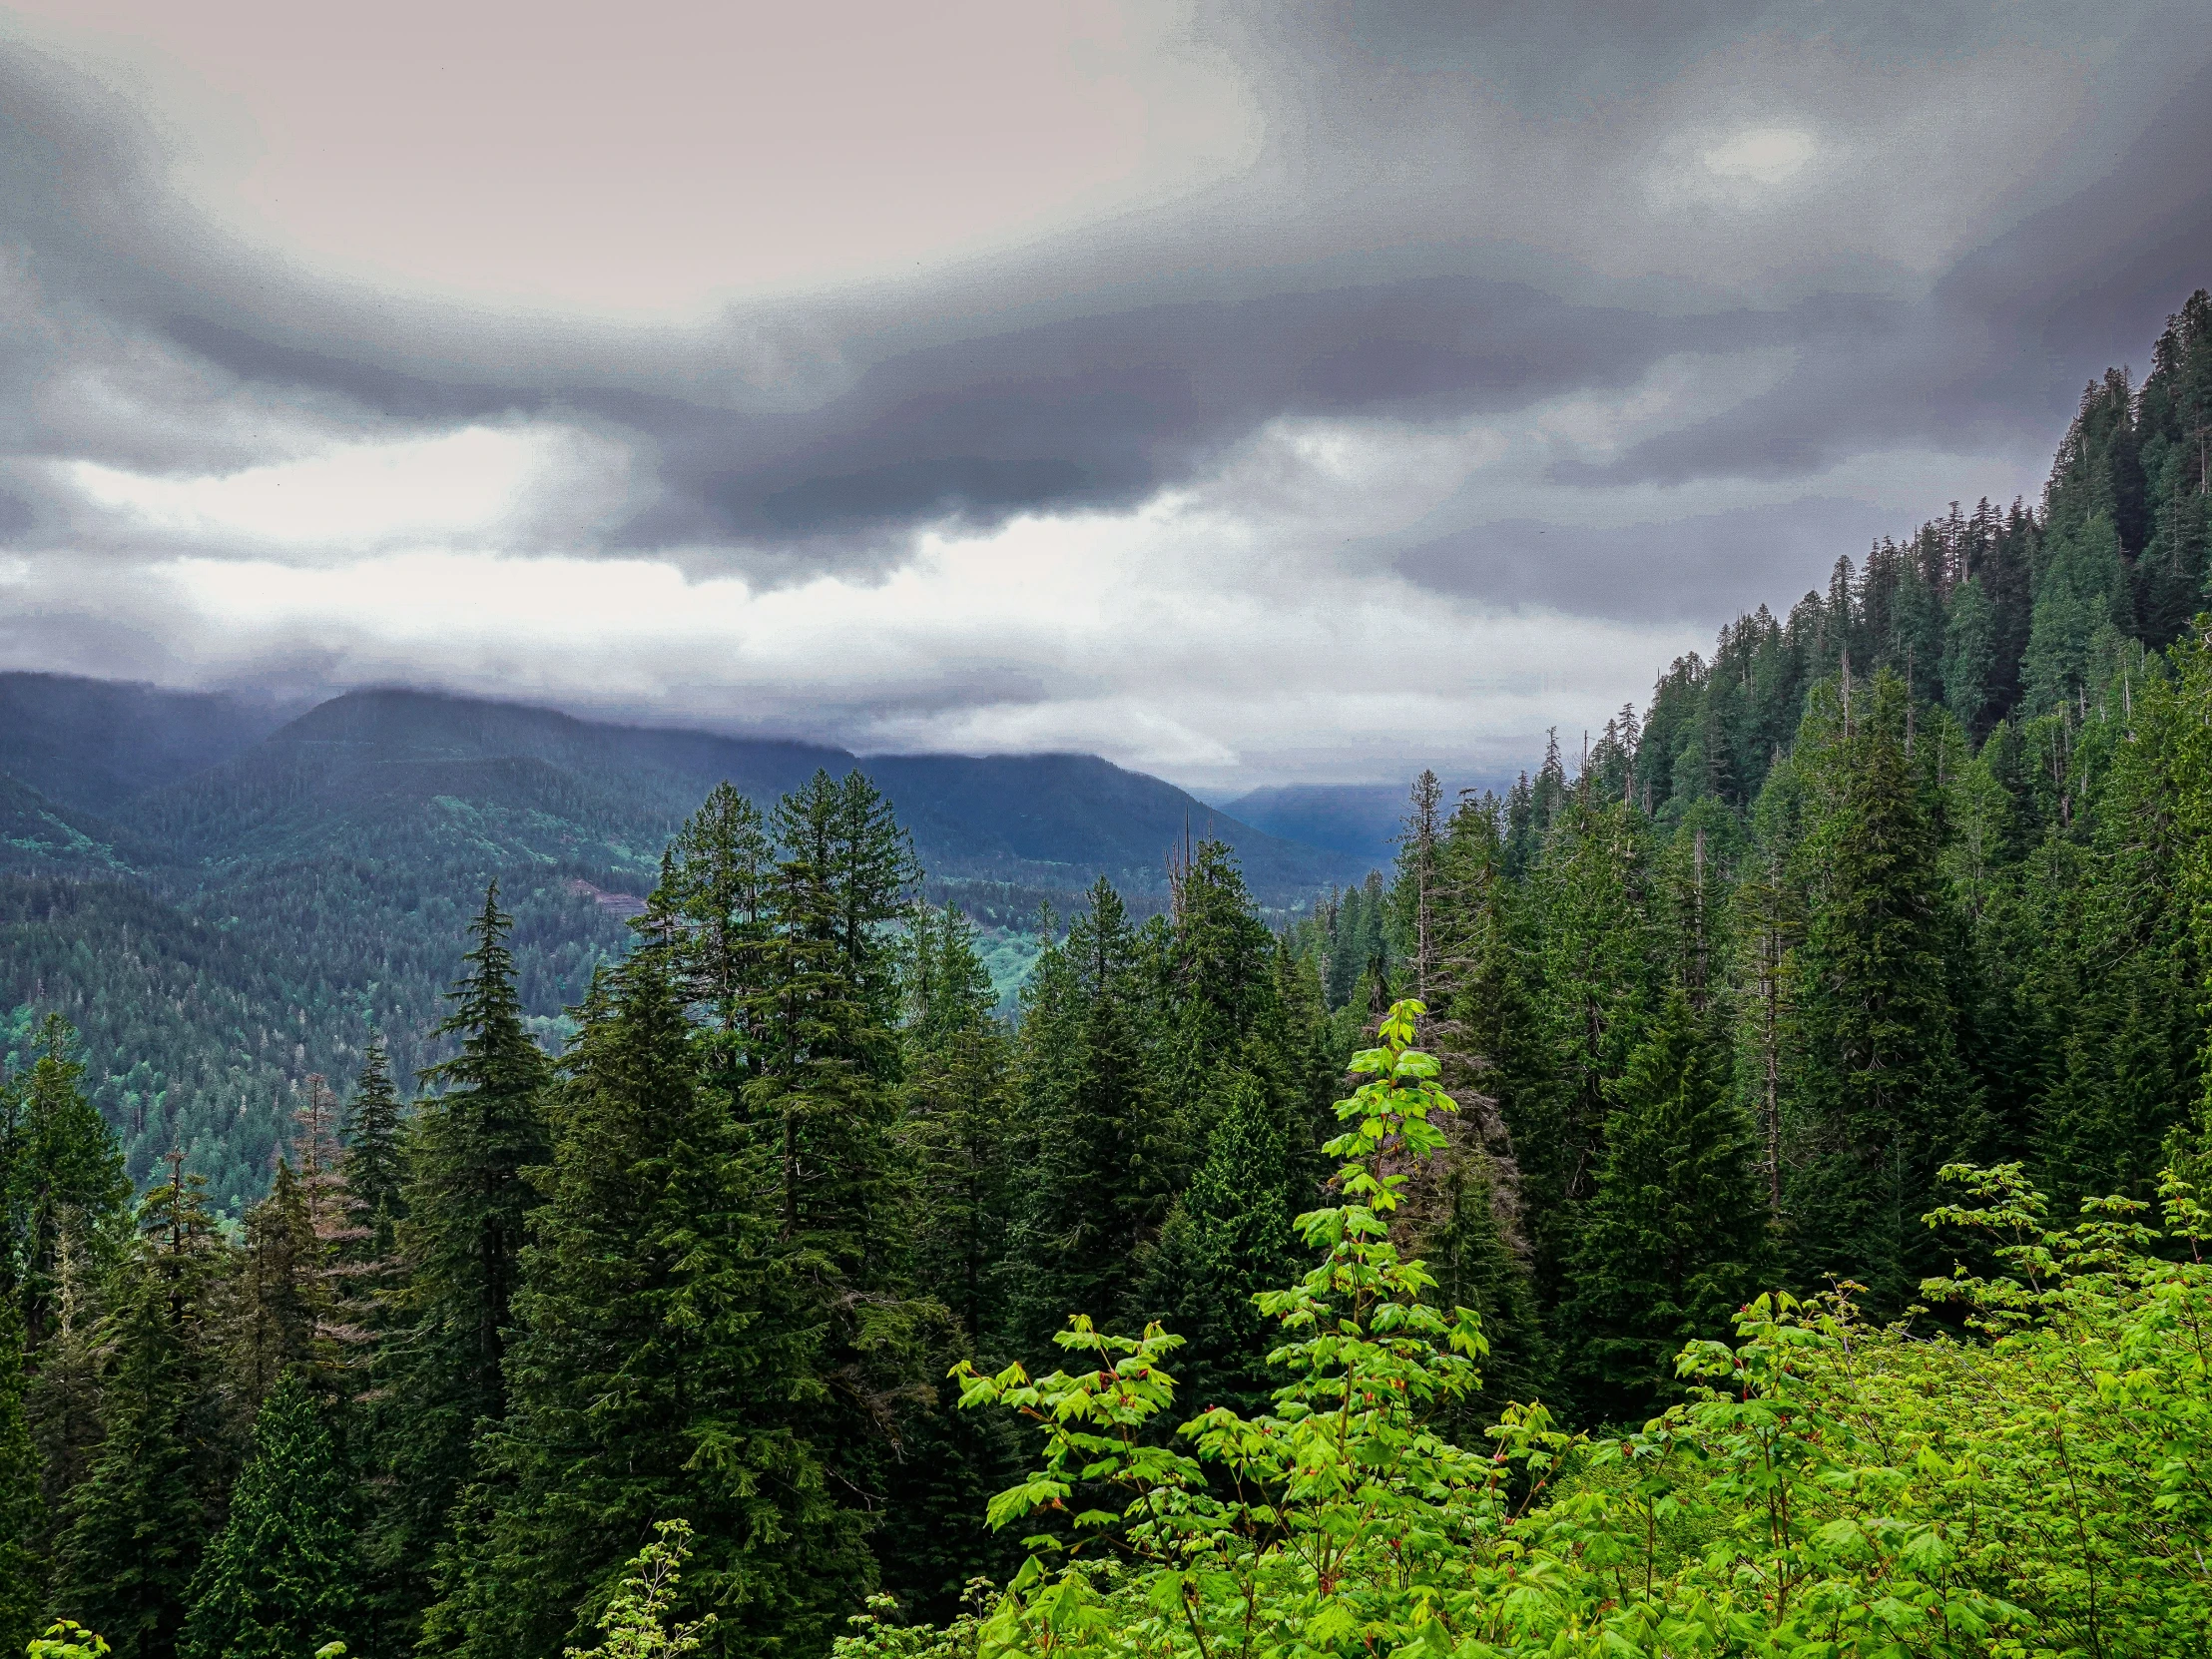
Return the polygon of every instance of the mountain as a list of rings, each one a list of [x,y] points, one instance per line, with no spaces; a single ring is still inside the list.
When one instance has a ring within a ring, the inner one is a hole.
[[[63,805],[110,816],[128,800],[195,775],[247,749],[299,712],[297,704],[240,695],[174,692],[146,685],[47,674],[0,672],[0,771]]]
[[[821,771],[865,771],[893,802],[931,877],[1076,891],[1103,873],[1136,893],[1164,891],[1166,854],[1188,833],[1214,833],[1235,847],[1262,902],[1290,906],[1343,875],[1345,859],[1214,813],[1174,786],[1090,756],[859,756],[828,746],[596,723],[537,708],[401,690],[356,691],[324,703],[201,776],[142,797],[123,817],[148,837],[210,862],[304,855],[381,836],[383,843],[490,845],[508,854],[634,876],[650,872],[668,832],[721,781],[765,803]]]
[[[988,927],[993,972],[1009,987],[1035,953],[1026,930],[1041,900],[1067,912],[1080,888],[1107,874],[1145,911],[1165,901],[1168,855],[1189,834],[1216,833],[1236,847],[1260,901],[1283,911],[1358,873],[1342,854],[1288,840],[1208,809],[1174,786],[1088,756],[859,756],[827,746],[594,722],[524,705],[391,689],[347,693],[289,717],[248,701],[38,675],[3,675],[0,706],[10,712],[0,756],[0,1032],[18,1059],[40,1010],[63,1011],[82,1031],[96,1098],[123,1135],[131,1173],[143,1181],[173,1144],[210,1178],[215,1200],[236,1210],[266,1186],[279,1128],[309,1073],[349,1081],[373,1032],[384,1036],[401,1077],[439,1057],[430,1035],[458,961],[462,925],[494,877],[516,922],[514,944],[526,1010],[545,1040],[557,1045],[596,965],[620,950],[670,832],[724,780],[766,806],[820,770],[870,774],[911,831],[934,899],[955,899]]]
[[[1366,868],[1389,869],[1397,856],[1397,840],[1408,806],[1409,779],[1405,784],[1273,786],[1257,789],[1224,804],[1224,813],[1273,836],[1339,853]],[[1502,795],[1510,780],[1478,780],[1464,788],[1491,789]],[[1446,785],[1444,801],[1447,813],[1457,805],[1461,787]]]

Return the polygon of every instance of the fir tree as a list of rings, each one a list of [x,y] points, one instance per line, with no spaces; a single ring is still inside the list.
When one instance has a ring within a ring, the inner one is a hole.
[[[480,1446],[479,1484],[465,1499],[439,1602],[426,1618],[424,1651],[488,1655],[552,1651],[583,1636],[617,1586],[626,1560],[655,1518],[682,1512],[700,1529],[690,1593],[723,1611],[714,1651],[768,1654],[819,1652],[852,1588],[870,1576],[857,1518],[833,1498],[811,1427],[820,1420],[824,1333],[806,1270],[779,1249],[780,1216],[760,1206],[768,1165],[761,1148],[696,1072],[679,990],[661,951],[646,949],[595,985],[556,1105],[556,1142],[544,1206],[533,1216],[510,1358],[511,1410]]]
[[[126,1226],[131,1189],[116,1138],[84,1091],[84,1065],[76,1054],[76,1033],[59,1015],[48,1015],[39,1029],[40,1056],[4,1098],[4,1154],[12,1245],[4,1265],[10,1289],[19,1302],[25,1339],[34,1351],[45,1342],[51,1328],[58,1289],[58,1257],[63,1235],[74,1231],[80,1244],[97,1246],[114,1224]]]
[[[1949,969],[1957,940],[1936,867],[1925,776],[1908,754],[1906,688],[1887,672],[1854,694],[1850,681],[1809,713],[1804,762],[1815,781],[1808,831],[1798,853],[1808,896],[1805,939],[1797,954],[1797,1020],[1801,1045],[1785,1194],[1795,1278],[1815,1285],[1831,1274],[1866,1283],[1886,1306],[1900,1307],[1922,1273],[1939,1269],[1918,1218],[1935,1203],[1935,1176],[1941,1164],[1984,1151],[1972,1085],[1958,1060],[1956,1011]]]
[[[779,1147],[778,1185],[785,1239],[792,1247],[821,1253],[846,1279],[862,1284],[890,1274],[900,1249],[887,1187],[891,1094],[897,1069],[898,955],[890,929],[903,917],[915,876],[909,847],[881,796],[857,773],[838,784],[820,772],[810,784],[780,801],[772,818],[779,854],[770,892],[771,931],[761,987],[753,993],[753,1075],[745,1090],[745,1110],[755,1122],[772,1127]]]
[[[661,876],[633,928],[668,951],[674,974],[694,1014],[704,1078],[735,1106],[761,1057],[756,1051],[763,990],[775,955],[771,894],[775,883],[776,851],[760,810],[726,782],[716,786],[698,812],[681,827],[663,856]]]
[[[992,1012],[996,1000],[965,917],[949,905],[939,916],[917,909],[909,941],[908,1002],[898,1136],[915,1182],[914,1253],[920,1285],[954,1313],[971,1350],[1002,1338],[1000,1271],[1009,1177],[1005,1089],[1009,1057],[1006,1036]]]
[[[103,1334],[103,1442],[83,1483],[68,1496],[69,1520],[57,1546],[55,1611],[102,1632],[125,1659],[171,1659],[187,1613],[188,1592],[232,1469],[225,1368],[216,1336],[215,1291],[224,1267],[219,1236],[203,1201],[201,1177],[184,1175],[181,1157],[172,1155],[170,1180],[152,1191],[141,1209],[139,1250],[127,1266]]]
[[[1020,1130],[1027,1143],[1013,1247],[1015,1296],[1012,1318],[1016,1357],[1041,1354],[1071,1309],[1088,1309],[1104,1320],[1132,1312],[1136,1249],[1170,1201],[1150,1072],[1138,1035],[1135,942],[1120,895],[1101,878],[1063,943],[1042,955],[1025,989],[1018,1064]]]
[[[191,1589],[191,1607],[179,1645],[180,1659],[296,1659],[350,1634],[358,1597],[351,1479],[308,1385],[296,1375],[282,1382],[264,1403],[254,1427],[254,1452],[235,1486],[224,1530],[208,1551]]]
[[[1735,1311],[1761,1288],[1769,1254],[1767,1209],[1756,1172],[1750,1129],[1730,1096],[1723,1053],[1684,992],[1675,990],[1609,1092],[1613,1105],[1605,1123],[1605,1148],[1573,1251],[1573,1293],[1562,1314],[1570,1375],[1588,1412],[1601,1420],[1623,1420],[1671,1394],[1673,1358],[1690,1339],[1728,1335]]]
[[[1248,1413],[1261,1409],[1273,1386],[1263,1368],[1266,1322],[1252,1298],[1285,1277],[1299,1247],[1294,1225],[1303,1179],[1280,1101],[1250,1073],[1217,1073],[1214,1081],[1224,1097],[1207,1109],[1215,1127],[1207,1158],[1170,1212],[1149,1262],[1143,1297],[1148,1313],[1187,1340],[1177,1369],[1185,1398],[1206,1409],[1219,1404]]]
[[[543,1098],[550,1067],[523,1025],[505,912],[494,881],[471,928],[466,972],[450,992],[452,1008],[437,1034],[460,1038],[460,1053],[424,1074],[435,1091],[420,1102],[409,1130],[398,1242],[405,1282],[395,1301],[388,1392],[375,1403],[376,1436],[390,1480],[385,1508],[373,1527],[372,1562],[389,1573],[413,1576],[431,1558],[470,1460],[470,1443],[480,1424],[497,1423],[506,1405],[502,1371],[526,1218],[537,1197],[524,1174],[548,1158]]]
[[[26,1348],[19,1309],[10,1304],[0,1306],[0,1640],[10,1652],[20,1650],[37,1634],[46,1591],[46,1564],[37,1549],[46,1528],[39,1449],[33,1439],[27,1404]]]
[[[305,1194],[287,1159],[280,1160],[270,1195],[248,1214],[236,1293],[239,1330],[230,1346],[246,1397],[256,1405],[270,1396],[281,1381],[312,1364],[319,1309],[317,1251]]]
[[[1649,1010],[1658,944],[1646,831],[1634,807],[1593,801],[1580,791],[1563,801],[1530,880],[1529,902],[1536,935],[1531,974],[1523,974],[1534,1052],[1524,1081],[1506,1097],[1507,1127],[1519,1159],[1539,1298],[1549,1307],[1559,1302],[1574,1234],[1574,1210],[1592,1193],[1610,1082],[1620,1076]]]
[[[348,1116],[340,1171],[349,1201],[351,1224],[361,1232],[350,1254],[363,1262],[388,1263],[396,1256],[396,1229],[405,1216],[402,1111],[393,1086],[384,1042],[379,1034],[370,1038]]]

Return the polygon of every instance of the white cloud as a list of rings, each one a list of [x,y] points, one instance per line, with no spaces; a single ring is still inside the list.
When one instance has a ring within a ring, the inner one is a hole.
[[[1710,620],[1581,616],[1441,594],[1393,572],[1393,552],[1438,532],[1525,519],[1597,529],[1652,523],[1658,559],[1670,519],[1797,497],[1804,478],[1680,488],[1555,482],[1551,469],[1717,413],[1769,387],[1787,363],[1774,351],[1670,358],[1617,394],[1577,395],[1475,423],[1284,419],[1268,425],[1211,476],[1127,510],[1028,514],[989,531],[925,530],[887,574],[825,573],[778,587],[684,557],[568,551],[575,528],[623,497],[631,458],[611,441],[556,423],[464,427],[436,438],[361,442],[244,471],[179,478],[80,463],[70,473],[114,546],[145,548],[132,579],[114,579],[116,555],[26,554],[5,571],[18,606],[163,643],[167,678],[205,683],[251,678],[304,660],[331,684],[405,680],[631,716],[830,738],[862,750],[1087,750],[1203,788],[1296,778],[1362,778],[1415,756],[1471,773],[1530,763],[1555,724],[1568,744],[1647,689],[1663,663],[1710,640]],[[1895,506],[1901,530],[1957,475],[1955,459],[1864,456],[1822,481],[1827,492]]]
[[[577,532],[610,515],[628,495],[630,456],[625,446],[566,425],[475,425],[431,436],[365,440],[331,445],[310,454],[227,472],[183,475],[147,472],[90,461],[57,462],[52,470],[123,540],[149,544],[261,545],[286,559],[363,551],[431,541],[472,546]]]
[[[1799,172],[1813,159],[1818,147],[1813,135],[1800,129],[1781,127],[1760,127],[1744,131],[1704,151],[1701,158],[1707,170],[1719,177],[1749,180],[1761,184],[1778,184]]]

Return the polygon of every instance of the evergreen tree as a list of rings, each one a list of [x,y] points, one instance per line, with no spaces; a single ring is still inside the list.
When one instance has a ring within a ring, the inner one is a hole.
[[[761,987],[753,993],[753,1064],[744,1107],[754,1122],[773,1129],[779,1148],[777,1181],[786,1245],[819,1255],[854,1287],[895,1278],[903,1250],[889,1189],[891,1108],[897,1069],[898,977],[894,925],[904,917],[915,875],[909,846],[883,798],[857,773],[839,783],[819,772],[807,786],[780,801],[772,817],[779,857],[771,878],[769,935]]]
[[[547,1061],[524,1027],[507,936],[511,923],[492,882],[471,928],[466,972],[450,992],[451,1011],[437,1032],[460,1039],[459,1053],[424,1074],[436,1091],[420,1101],[407,1133],[404,1215],[396,1230],[405,1283],[395,1300],[388,1390],[374,1405],[376,1440],[390,1482],[372,1534],[371,1563],[409,1582],[432,1559],[470,1459],[470,1444],[480,1425],[496,1423],[506,1407],[502,1369],[527,1215],[537,1198],[524,1173],[549,1157],[542,1096],[550,1072]]]
[[[1672,1359],[1693,1338],[1727,1336],[1735,1311],[1760,1290],[1769,1264],[1767,1207],[1757,1176],[1750,1128],[1730,1096],[1724,1053],[1682,990],[1676,989],[1608,1092],[1614,1105],[1605,1123],[1605,1148],[1574,1247],[1572,1291],[1560,1327],[1568,1336],[1567,1369],[1588,1413],[1601,1421],[1641,1415],[1674,1393]]]
[[[1507,1097],[1507,1126],[1518,1157],[1539,1299],[1549,1308],[1561,1300],[1566,1260],[1573,1247],[1576,1209],[1592,1192],[1610,1083],[1619,1077],[1647,1018],[1660,942],[1652,895],[1649,848],[1638,809],[1617,803],[1598,803],[1579,791],[1564,801],[1531,875],[1528,899],[1535,938],[1526,990],[1531,1012],[1534,1073]]]
[[[254,1451],[232,1492],[226,1527],[209,1549],[191,1588],[191,1607],[179,1645],[180,1659],[294,1659],[351,1634],[360,1570],[354,1547],[352,1481],[308,1385],[296,1374],[279,1384],[262,1406],[254,1427]]]
[[[940,915],[917,908],[909,937],[908,999],[898,1135],[915,1180],[914,1249],[919,1285],[953,1312],[972,1351],[1003,1341],[1001,1270],[1010,1173],[1005,1098],[1009,1057],[1006,1036],[993,1014],[996,999],[966,918],[949,904]]]
[[[46,1591],[46,1566],[38,1547],[47,1528],[39,1449],[34,1442],[27,1404],[26,1346],[18,1308],[0,1304],[0,1640],[9,1652],[20,1650],[37,1634]]]
[[[66,1517],[69,1497],[86,1477],[101,1440],[99,1292],[113,1288],[116,1267],[90,1252],[75,1231],[63,1232],[57,1254],[55,1325],[27,1388],[26,1411],[36,1450],[41,1495],[38,1553],[50,1559],[59,1527]]]
[[[1137,1249],[1171,1201],[1149,1067],[1139,1039],[1136,945],[1120,895],[1102,877],[1061,944],[1044,952],[1025,987],[1018,1061],[1019,1130],[1027,1142],[1012,1255],[1014,1356],[1041,1356],[1071,1309],[1094,1309],[1103,1321],[1133,1313]]]
[[[407,1212],[403,1192],[405,1174],[402,1132],[403,1116],[390,1073],[386,1047],[380,1034],[370,1038],[348,1115],[341,1173],[350,1200],[352,1224],[363,1231],[353,1253],[362,1262],[386,1263],[396,1257],[396,1229]]]
[[[1984,1150],[1977,1103],[1956,1049],[1957,1015],[1948,965],[1958,942],[1937,870],[1926,777],[1910,753],[1904,683],[1886,673],[1854,693],[1850,682],[1809,710],[1800,746],[1813,786],[1807,832],[1798,852],[1807,900],[1805,939],[1797,954],[1799,1055],[1785,1192],[1795,1278],[1812,1285],[1834,1274],[1866,1283],[1884,1306],[1901,1307],[1922,1273],[1938,1269],[1918,1218],[1934,1205],[1936,1168]]]
[[[669,952],[673,972],[694,1013],[703,1077],[735,1106],[760,1058],[762,994],[777,955],[771,894],[775,885],[776,851],[759,809],[726,782],[716,786],[698,812],[681,827],[663,856],[661,875],[634,929]]]
[[[1440,1411],[1438,1425],[1459,1443],[1475,1443],[1508,1403],[1551,1398],[1556,1362],[1555,1347],[1536,1304],[1511,1167],[1481,1145],[1479,1130],[1462,1109],[1460,1118],[1439,1120],[1446,1141],[1408,1180],[1399,1222],[1407,1253],[1424,1261],[1435,1282],[1430,1298],[1440,1312],[1466,1308],[1478,1315],[1489,1351],[1482,1367],[1482,1385]]]
[[[90,1102],[84,1088],[85,1067],[76,1054],[76,1032],[59,1015],[48,1015],[39,1029],[39,1058],[0,1101],[5,1110],[0,1122],[12,1240],[4,1270],[20,1308],[25,1339],[34,1351],[46,1341],[53,1322],[58,1288],[58,1258],[63,1236],[74,1231],[80,1243],[97,1247],[113,1224],[126,1223],[131,1190],[115,1135]]]
[[[823,1420],[825,1328],[810,1277],[818,1265],[780,1249],[781,1218],[768,1193],[766,1152],[697,1073],[680,991],[662,951],[646,948],[600,981],[587,1005],[555,1111],[556,1142],[544,1206],[533,1215],[510,1358],[511,1409],[480,1446],[479,1482],[461,1506],[461,1534],[443,1574],[443,1597],[426,1618],[423,1651],[483,1655],[547,1652],[583,1637],[618,1586],[624,1563],[655,1519],[682,1512],[699,1530],[688,1593],[721,1611],[712,1651],[751,1654],[819,1653],[853,1590],[871,1578],[858,1516],[835,1501],[813,1428]]]
[[[320,1310],[317,1252],[304,1192],[287,1159],[280,1161],[270,1196],[247,1215],[245,1245],[235,1288],[238,1333],[229,1346],[246,1398],[256,1405],[269,1397],[282,1380],[311,1366]]]
[[[1261,1080],[1243,1072],[1215,1073],[1214,1083],[1224,1097],[1206,1111],[1215,1125],[1207,1159],[1171,1210],[1148,1262],[1143,1298],[1148,1313],[1187,1340],[1176,1367],[1184,1397],[1203,1408],[1224,1404],[1247,1414],[1261,1409],[1273,1387],[1264,1368],[1266,1321],[1252,1301],[1256,1294],[1284,1278],[1299,1249],[1294,1223],[1304,1182],[1280,1102]]]
[[[139,1247],[125,1271],[103,1333],[102,1406],[105,1435],[84,1482],[68,1496],[69,1520],[58,1542],[53,1607],[59,1613],[102,1632],[125,1659],[171,1659],[188,1610],[188,1592],[233,1467],[225,1369],[216,1331],[215,1292],[226,1266],[215,1224],[204,1204],[202,1178],[184,1176],[181,1157],[173,1155],[170,1180],[151,1192],[141,1209]]]

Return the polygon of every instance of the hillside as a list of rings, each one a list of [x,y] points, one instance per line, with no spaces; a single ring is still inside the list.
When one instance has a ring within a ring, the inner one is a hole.
[[[277,1125],[311,1072],[349,1078],[373,1030],[384,1033],[402,1080],[436,1057],[430,1043],[468,909],[493,877],[518,919],[515,946],[526,1010],[541,1035],[557,1045],[597,963],[625,947],[624,920],[653,882],[667,835],[725,779],[765,805],[819,771],[870,773],[910,830],[934,899],[958,899],[985,927],[993,979],[1010,989],[1035,953],[1026,930],[1040,901],[1068,912],[1079,890],[1104,873],[1146,910],[1162,900],[1167,855],[1190,831],[1231,840],[1263,901],[1287,911],[1350,873],[1345,857],[1264,833],[1203,806],[1173,786],[1090,757],[860,757],[826,746],[593,722],[521,705],[391,689],[347,693],[280,722],[253,702],[38,675],[0,675],[0,705],[12,714],[0,756],[43,784],[0,773],[0,1011],[21,1034],[37,1009],[60,1009],[82,1030],[101,1108],[122,1133],[133,1178],[145,1179],[174,1140],[234,1209],[266,1183]]]
[[[0,771],[62,804],[106,816],[149,791],[185,780],[244,751],[300,711],[278,700],[225,694],[183,693],[142,685],[47,674],[0,672]]]

